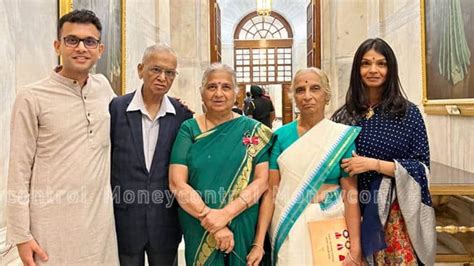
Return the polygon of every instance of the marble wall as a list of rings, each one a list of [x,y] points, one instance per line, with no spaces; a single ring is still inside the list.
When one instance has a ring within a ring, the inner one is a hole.
[[[57,7],[55,2],[47,1],[22,1],[0,0],[0,45],[0,94],[1,103],[0,108],[0,228],[5,226],[5,214],[4,210],[6,195],[6,187],[10,134],[10,115],[16,93],[23,86],[46,76],[58,62],[53,46],[53,41],[56,36]]]
[[[209,5],[209,1],[194,1],[191,5],[189,0],[174,0],[170,2],[170,23],[174,30],[171,31],[171,44],[178,54],[178,68],[179,74],[173,85],[170,95],[176,96],[186,101],[190,107],[197,113],[202,113],[202,103],[199,89],[201,85],[202,74],[207,66],[210,64],[210,46],[209,42],[210,38]]]
[[[145,48],[158,42],[166,43],[174,49],[178,56],[178,75],[168,95],[179,97],[187,102],[190,107],[198,113],[201,113],[201,98],[199,92],[201,77],[205,67],[209,65],[209,9],[207,1],[169,0],[142,0],[140,1],[127,1],[126,32],[126,51],[127,85],[126,92],[134,91],[142,84],[137,75],[137,64],[141,62],[142,55]]]
[[[143,83],[138,79],[137,66],[141,62],[143,53],[145,48],[156,43],[159,39],[160,28],[157,26],[159,21],[157,14],[158,7],[166,6],[166,3],[170,0],[162,0],[158,1],[148,0],[136,0],[132,1],[126,1],[126,82],[126,93],[136,90]],[[169,44],[169,40],[166,38],[167,43]]]
[[[339,107],[344,103],[346,91],[349,83],[349,79],[353,55],[358,45],[366,38],[367,32],[367,5],[366,1],[357,1],[343,0],[339,1],[325,0],[321,0],[321,7],[322,11],[321,18],[321,67],[329,76],[332,93],[332,98],[329,106],[326,110],[326,115],[329,116]]]

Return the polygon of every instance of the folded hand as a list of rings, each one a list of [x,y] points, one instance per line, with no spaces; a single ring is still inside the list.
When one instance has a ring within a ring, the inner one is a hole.
[[[212,234],[216,233],[218,230],[224,228],[229,223],[231,219],[229,214],[228,213],[225,209],[210,209],[204,217],[202,217],[201,222],[201,226],[203,226],[206,230]]]
[[[226,253],[230,253],[234,247],[235,244],[233,234],[228,227],[224,227],[216,232],[214,235],[214,237],[216,241],[216,249],[218,249]]]

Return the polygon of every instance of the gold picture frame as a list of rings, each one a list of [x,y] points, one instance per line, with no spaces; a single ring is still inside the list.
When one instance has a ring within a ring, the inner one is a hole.
[[[421,20],[423,93],[423,101],[424,109],[427,114],[440,115],[474,116],[474,40],[474,29],[470,26],[474,21],[470,21],[470,17],[463,16],[463,12],[474,9],[474,3],[470,0],[461,0],[445,1],[441,4],[436,4],[432,1],[420,0]],[[453,8],[447,8],[442,5],[457,5]],[[453,61],[453,54],[457,55]],[[455,17],[456,23],[452,22]]]
[[[126,90],[126,42],[125,38],[126,34],[125,28],[126,8],[126,0],[58,0],[58,5],[59,17],[75,9],[88,9],[93,11],[100,19],[103,27],[101,39],[105,46],[105,50],[95,67],[94,71],[105,75],[111,84],[114,91],[117,95],[123,95]]]

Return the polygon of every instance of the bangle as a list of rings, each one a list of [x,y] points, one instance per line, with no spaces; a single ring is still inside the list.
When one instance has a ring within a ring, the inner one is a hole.
[[[240,193],[239,198],[240,199],[245,203],[247,209],[250,208],[249,202],[245,199],[244,198]]]
[[[198,218],[200,221],[205,217],[206,217],[209,212],[210,212],[210,208],[209,208],[205,205],[204,205],[200,212],[198,214]]]
[[[265,255],[265,251],[263,246],[258,244],[254,242],[253,244],[252,242],[252,246],[254,246],[258,247],[262,250],[263,254],[264,255]]]
[[[381,170],[380,160],[379,159],[375,159],[377,160],[377,171],[376,169],[377,173],[379,173],[381,172]]]
[[[205,203],[199,212],[200,215],[205,209],[207,207]]]
[[[348,252],[349,257],[351,261],[355,263],[356,265],[360,265],[361,263],[362,262],[357,262],[352,256],[350,252]]]

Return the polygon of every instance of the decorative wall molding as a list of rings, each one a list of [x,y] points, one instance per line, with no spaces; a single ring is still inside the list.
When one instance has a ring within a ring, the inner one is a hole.
[[[409,1],[406,5],[384,19],[375,24],[368,25],[368,32],[369,36],[379,36],[381,35],[386,36],[392,34],[400,28],[404,26],[413,22],[414,20],[419,21],[420,13],[420,6],[418,1]]]

